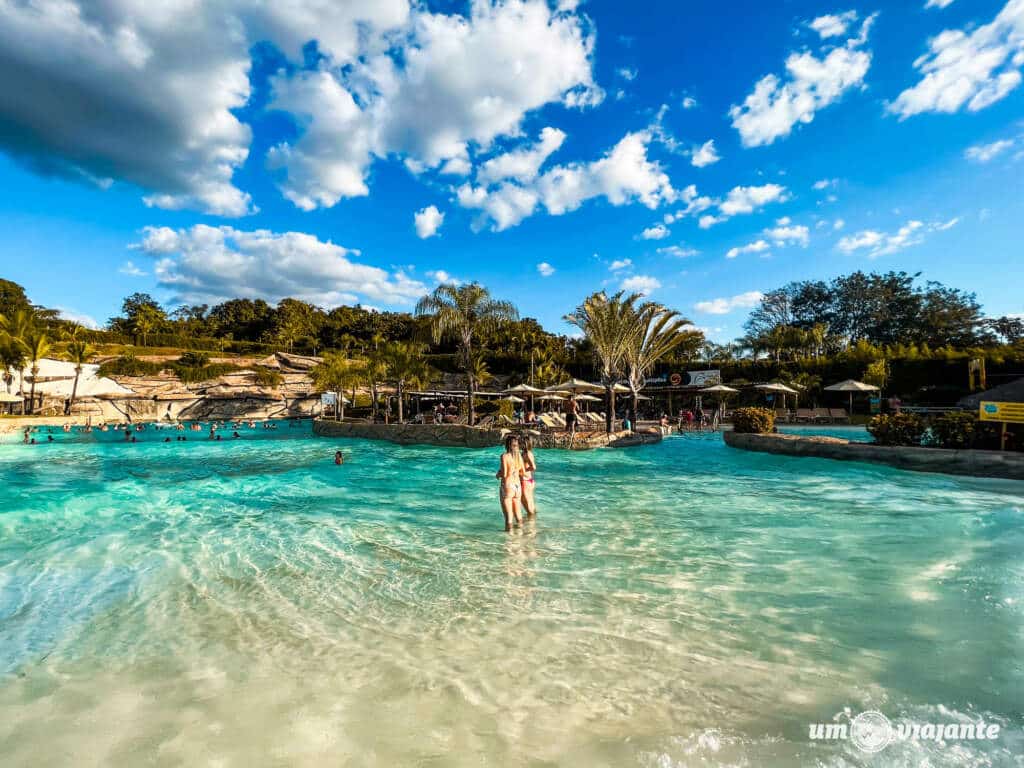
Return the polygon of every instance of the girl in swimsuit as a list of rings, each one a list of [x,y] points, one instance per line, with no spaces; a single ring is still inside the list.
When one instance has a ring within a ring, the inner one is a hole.
[[[529,435],[525,435],[521,438],[522,456],[524,471],[522,479],[522,504],[527,516],[533,517],[536,513],[534,491],[535,490],[534,473],[536,469],[536,464],[532,446],[532,441]]]
[[[524,473],[523,461],[519,451],[519,441],[517,436],[510,434],[505,438],[505,452],[502,456],[500,468],[495,476],[500,480],[499,495],[505,522],[505,532],[512,531],[513,523],[519,526],[522,522],[520,513],[522,493],[522,477]]]

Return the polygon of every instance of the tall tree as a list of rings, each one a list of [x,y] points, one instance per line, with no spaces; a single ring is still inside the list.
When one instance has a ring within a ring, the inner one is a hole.
[[[340,418],[344,420],[344,396],[347,388],[358,386],[365,378],[365,361],[350,359],[344,355],[336,353],[327,353],[324,358],[323,362],[311,369],[310,375],[318,391],[323,392],[333,391],[337,393],[337,412]]]
[[[632,422],[637,422],[639,393],[656,363],[686,341],[691,322],[675,311],[653,302],[646,302],[638,307],[628,306],[634,315],[633,321],[638,328],[630,336],[624,355],[627,373],[627,380],[632,396]]]
[[[20,340],[25,349],[27,357],[30,363],[30,371],[32,378],[30,393],[30,400],[29,413],[35,413],[35,392],[36,382],[39,372],[39,360],[46,356],[50,348],[50,342],[45,332],[33,328]]]
[[[434,342],[439,343],[444,337],[453,337],[457,340],[461,366],[467,377],[467,392],[470,424],[475,424],[474,399],[476,382],[472,369],[475,335],[489,332],[502,323],[517,320],[519,311],[510,302],[493,299],[487,288],[475,282],[458,286],[447,284],[439,285],[432,294],[422,297],[416,305],[416,315],[431,317],[431,330]]]
[[[615,402],[614,385],[623,374],[626,363],[627,350],[640,330],[635,320],[635,314],[631,307],[639,298],[639,294],[626,295],[621,291],[609,297],[603,292],[592,294],[570,315],[565,316],[565,321],[580,328],[592,346],[595,366],[602,384],[605,388],[607,401],[606,430],[609,434],[613,431]]]
[[[83,340],[74,340],[69,343],[67,350],[67,356],[70,361],[75,364],[75,376],[73,384],[72,392],[65,409],[65,414],[70,414],[72,410],[77,394],[77,388],[84,364],[86,364],[93,351],[89,344]]]
[[[398,408],[398,423],[404,422],[404,398],[407,386],[421,387],[430,381],[434,373],[425,356],[423,346],[414,342],[390,342],[381,349],[381,357],[384,363],[387,378],[395,382]]]

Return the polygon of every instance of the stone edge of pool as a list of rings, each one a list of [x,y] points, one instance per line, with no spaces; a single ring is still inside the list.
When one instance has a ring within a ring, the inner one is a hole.
[[[724,443],[733,448],[797,457],[810,457],[883,464],[904,470],[1017,480],[1024,480],[1024,454],[977,450],[955,450],[938,448],[881,446],[868,443],[860,443],[834,438],[780,434],[751,434],[728,431],[723,433]]]
[[[480,448],[496,447],[502,444],[509,429],[493,430],[454,424],[426,425],[420,424],[376,424],[318,419],[313,423],[313,433],[321,437],[355,438],[386,441],[403,445],[430,445],[443,447]],[[536,447],[584,450],[602,447],[631,447],[659,442],[662,438],[661,432],[652,432],[639,433],[618,432],[609,436],[602,432],[578,433],[571,442],[567,434],[532,432]]]

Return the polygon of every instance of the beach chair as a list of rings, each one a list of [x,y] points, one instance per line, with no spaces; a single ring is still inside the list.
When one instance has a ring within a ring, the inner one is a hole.
[[[502,414],[497,417],[497,424],[504,427],[510,427],[515,426],[515,422],[506,415]]]
[[[830,408],[829,411],[832,419],[835,421],[850,423],[850,418],[845,409],[841,408]]]
[[[543,427],[548,430],[556,430],[561,429],[553,418],[553,414],[545,413],[538,416],[538,417]]]
[[[495,420],[495,416],[486,416],[480,419],[479,419],[476,425],[479,428],[490,428],[494,424]],[[502,415],[502,417],[510,421],[507,416]]]
[[[815,415],[813,409],[803,408],[797,408],[795,419],[798,422],[813,422]]]
[[[814,421],[821,423],[831,423],[832,419],[828,408],[816,408],[814,411]]]
[[[563,414],[556,413],[552,413],[551,416],[558,428],[563,429],[567,429],[567,425],[566,420]]]

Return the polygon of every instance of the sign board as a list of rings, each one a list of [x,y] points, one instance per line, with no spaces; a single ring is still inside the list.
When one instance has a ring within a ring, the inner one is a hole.
[[[869,397],[870,412],[873,414],[879,414],[881,410],[881,400],[880,396],[873,395]]]
[[[683,384],[691,386],[699,386],[704,387],[716,385],[721,383],[721,374],[720,370],[704,370],[702,371],[689,371],[683,377]]]
[[[337,403],[337,392],[325,392],[321,394],[321,404],[323,408],[334,407]]]
[[[982,401],[980,404],[979,415],[979,419],[983,421],[989,421],[1013,423],[1024,423],[1024,403],[998,402]]]

